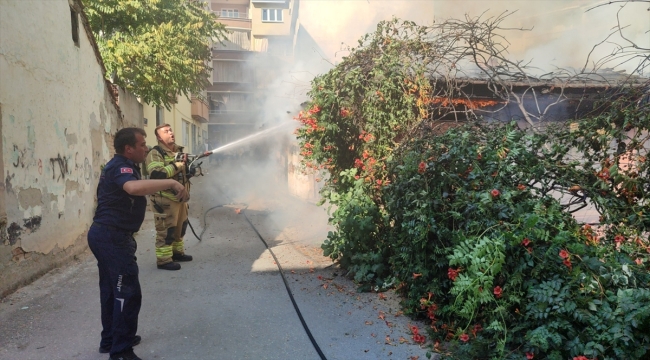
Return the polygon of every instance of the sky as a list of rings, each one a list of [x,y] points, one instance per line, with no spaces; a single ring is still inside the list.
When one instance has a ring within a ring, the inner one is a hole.
[[[337,63],[345,53],[345,45],[355,46],[359,38],[365,34],[373,31],[379,21],[390,19],[394,16],[424,25],[450,18],[462,18],[466,16],[487,18],[505,12],[512,13],[503,24],[509,27],[530,29],[526,31],[513,30],[504,33],[510,42],[510,55],[517,60],[532,60],[534,65],[549,71],[556,66],[581,68],[593,46],[605,39],[617,22],[617,12],[622,3],[593,7],[610,1],[581,0],[300,0],[300,23],[321,47],[328,62]],[[624,30],[624,35],[645,48],[650,48],[650,2],[628,3],[620,13],[621,24],[629,27]],[[604,44],[592,54],[592,58],[599,58],[612,51],[614,45]],[[611,39],[618,43],[625,43],[620,37],[615,36]]]

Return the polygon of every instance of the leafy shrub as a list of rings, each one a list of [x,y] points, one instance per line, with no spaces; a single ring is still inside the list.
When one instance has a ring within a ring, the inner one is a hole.
[[[303,125],[296,132],[307,169],[324,174],[323,201],[330,204],[330,223],[336,226],[322,246],[326,255],[339,261],[367,290],[396,284],[405,296],[404,306],[412,315],[430,320],[430,339],[434,348],[451,358],[537,359],[642,358],[650,350],[649,255],[647,235],[650,228],[648,155],[650,122],[647,94],[634,89],[620,88],[591,114],[568,127],[548,126],[543,132],[525,131],[512,124],[488,124],[476,122],[439,134],[428,130],[435,127],[437,118],[461,115],[477,120],[470,97],[457,77],[469,61],[481,69],[497,99],[510,100],[510,85],[496,80],[531,80],[520,64],[502,59],[493,67],[476,59],[504,55],[503,38],[498,34],[500,18],[486,21],[470,18],[465,21],[449,20],[428,28],[396,20],[380,23],[373,34],[366,35],[344,60],[328,73],[314,78],[307,108],[297,118]],[[592,229],[577,223],[570,213],[589,203],[600,213],[600,227]],[[428,340],[414,327],[414,342],[424,343]]]
[[[390,266],[405,295],[406,309],[431,321],[431,334],[436,348],[454,359],[478,358],[521,359],[525,356],[554,359],[582,356],[601,359],[640,358],[650,350],[650,274],[648,270],[648,243],[639,235],[645,223],[637,221],[636,228],[618,224],[599,236],[588,226],[580,226],[569,213],[569,207],[557,200],[562,184],[569,188],[575,179],[582,179],[592,170],[577,161],[557,166],[557,161],[566,157],[571,149],[553,145],[560,138],[567,138],[566,131],[549,129],[544,135],[520,130],[515,124],[499,125],[472,124],[448,131],[444,134],[426,136],[406,145],[389,165],[392,184],[384,190],[386,208],[392,228],[390,244],[394,251],[390,259]]]

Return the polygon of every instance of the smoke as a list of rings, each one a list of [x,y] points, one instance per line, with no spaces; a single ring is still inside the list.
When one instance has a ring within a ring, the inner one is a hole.
[[[481,17],[485,19],[507,12],[511,14],[503,25],[513,29],[504,33],[510,44],[509,48],[511,60],[532,60],[532,64],[546,72],[556,67],[583,67],[593,46],[607,38],[617,24],[617,14],[622,2],[593,8],[608,1],[578,0],[498,0],[494,1],[478,0],[384,1],[347,1],[343,0],[317,1],[302,1],[300,18],[303,25],[323,48],[329,60],[334,63],[347,53],[340,51],[347,45],[356,46],[358,39],[366,33],[373,31],[378,21],[390,19],[394,17],[413,21],[422,25],[430,25],[434,19],[438,21],[450,18]],[[650,14],[647,3],[631,2],[626,4],[618,16],[625,27],[623,35],[645,49],[650,48],[650,38],[649,34]],[[610,42],[602,45],[590,56],[591,60],[597,60],[609,54],[619,45],[630,45],[627,41],[615,34]],[[637,61],[620,67],[630,72],[638,65]],[[514,29],[531,29],[525,32]],[[617,63],[610,63],[612,68]]]
[[[306,30],[323,49],[328,61],[334,64],[340,61],[343,56],[347,55],[346,47],[356,47],[358,41],[362,36],[375,30],[378,22],[396,17],[422,24],[430,24],[434,17],[434,0],[384,1],[371,0],[367,1],[334,0],[322,1],[303,1],[301,6],[300,21]]]
[[[589,0],[508,0],[496,1],[474,0],[413,0],[391,1],[369,0],[300,0],[298,9],[297,36],[287,39],[268,40],[268,54],[258,53],[246,62],[247,72],[254,73],[257,82],[252,107],[259,110],[246,134],[241,134],[238,138],[268,129],[291,120],[302,108],[314,77],[327,71],[348,54],[346,48],[358,46],[357,42],[362,36],[375,30],[378,22],[395,17],[424,25],[450,18],[481,17],[485,19],[507,12],[509,15],[502,25],[512,29],[503,33],[510,43],[508,56],[512,60],[532,60],[532,65],[546,72],[557,67],[569,67],[582,68],[592,47],[606,38],[617,24],[617,13],[621,4],[606,5],[587,11],[600,3]],[[289,155],[296,145],[293,127],[287,127],[268,136],[252,139],[215,156],[210,166],[216,171],[233,201],[257,205],[260,209],[276,207],[287,195],[287,178],[291,164]],[[650,48],[650,37],[647,32],[650,16],[647,3],[628,3],[619,13],[624,35],[641,47]],[[591,54],[592,61],[601,58],[617,47],[614,43],[626,44],[620,35],[615,35]],[[626,64],[622,67],[629,73],[639,62]],[[323,212],[314,206],[315,211]]]

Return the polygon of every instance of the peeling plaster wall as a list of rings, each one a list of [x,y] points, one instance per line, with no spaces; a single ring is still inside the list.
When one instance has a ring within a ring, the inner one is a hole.
[[[123,89],[119,87],[119,99],[118,104],[120,109],[122,113],[122,120],[125,124],[125,125],[142,128],[144,127],[144,112],[143,105],[139,102],[135,96],[127,92]]]
[[[71,21],[71,7],[68,0],[38,1],[16,1],[0,0],[0,116],[2,120],[1,139],[3,190],[0,194],[0,216],[6,211],[6,219],[0,246],[0,297],[85,250],[87,246],[85,234],[92,221],[95,205],[95,193],[101,165],[106,163],[113,155],[112,138],[117,129],[128,126],[142,126],[142,107],[135,98],[123,92],[122,103],[129,113],[129,119],[123,117],[104,78],[104,68],[97,56],[96,45],[84,25],[85,18],[79,16],[78,45],[73,41]],[[78,0],[69,1],[78,10]]]

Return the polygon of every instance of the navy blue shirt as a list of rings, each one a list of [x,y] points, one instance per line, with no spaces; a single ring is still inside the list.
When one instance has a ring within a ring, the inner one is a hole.
[[[97,190],[97,200],[98,204],[93,221],[97,223],[114,227],[129,232],[135,232],[139,230],[144,219],[147,202],[145,196],[136,196],[130,195],[123,190],[123,186],[127,181],[140,180],[141,176],[139,167],[132,161],[121,155],[117,154],[106,165],[102,171]]]

